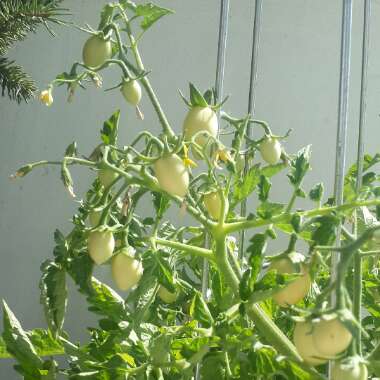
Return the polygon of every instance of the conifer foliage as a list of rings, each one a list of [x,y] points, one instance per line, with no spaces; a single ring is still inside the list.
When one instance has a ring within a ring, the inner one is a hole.
[[[53,36],[54,34],[49,24],[63,24],[62,18],[66,13],[66,9],[59,7],[63,0],[0,0],[0,86],[2,96],[8,96],[9,98],[18,102],[27,101],[35,94],[37,88],[35,83],[31,76],[24,72],[23,68],[5,56],[14,43],[25,39],[29,32],[36,32],[38,26],[43,25]]]

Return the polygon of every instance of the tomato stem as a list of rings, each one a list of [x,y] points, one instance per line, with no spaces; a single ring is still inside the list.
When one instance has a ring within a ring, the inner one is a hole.
[[[174,139],[175,135],[163,110],[153,89],[148,78],[145,76],[140,79],[141,83],[144,87],[150,99],[155,110],[162,125],[164,132],[170,139]],[[140,53],[138,48],[137,43],[132,33],[128,17],[123,8],[119,5],[120,12],[125,22],[125,28],[131,44],[131,49],[134,55],[138,69],[143,72],[145,70]],[[135,74],[138,75],[140,73],[130,67]],[[123,59],[127,65],[128,65],[127,59]],[[118,49],[123,48],[120,45]]]

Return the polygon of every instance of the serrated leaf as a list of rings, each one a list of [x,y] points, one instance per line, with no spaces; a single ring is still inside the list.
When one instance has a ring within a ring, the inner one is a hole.
[[[267,200],[269,196],[269,192],[271,187],[271,183],[268,178],[261,174],[260,179],[258,186],[258,194],[259,200],[263,202]]]
[[[257,210],[257,214],[263,219],[269,219],[274,216],[282,213],[285,207],[285,205],[284,204],[268,202],[263,202],[258,206]]]
[[[103,127],[101,131],[101,139],[105,145],[116,145],[118,136],[118,129],[120,117],[120,110],[117,110],[108,120],[104,122]]]
[[[136,16],[144,18],[143,19],[140,24],[141,28],[144,30],[148,29],[163,16],[174,13],[172,10],[158,6],[152,3],[148,3],[146,4],[141,4],[133,6],[127,6],[134,11]]]
[[[153,198],[153,202],[156,212],[158,218],[161,219],[164,214],[170,206],[170,202],[168,198],[162,194],[157,192],[153,192],[152,194]]]
[[[126,319],[126,306],[123,298],[118,295],[113,289],[96,279],[93,276],[91,282],[93,291],[88,295],[87,299],[90,305],[88,309],[93,312],[100,315],[104,315],[115,321],[121,321]]]
[[[244,199],[248,197],[254,190],[258,184],[260,180],[260,170],[257,165],[250,168],[247,174],[236,180],[234,185],[234,189],[232,203],[232,207],[235,206]]]
[[[50,329],[54,334],[59,334],[62,329],[66,310],[67,299],[66,273],[64,268],[53,261],[48,260],[41,266],[42,274],[40,282],[40,292],[41,290],[40,302],[44,307],[46,319]]]
[[[25,331],[23,329],[20,323],[8,306],[4,300],[3,302],[3,332],[2,336],[6,345],[7,351],[15,358],[22,368],[24,372],[31,376],[35,375],[37,380],[39,377],[39,370],[42,369],[43,362],[39,357],[33,345]]]
[[[56,340],[50,332],[49,330],[39,329],[33,329],[35,330],[28,331],[27,334],[35,349],[40,356],[52,356],[62,354],[64,351],[63,347],[60,341]]]
[[[174,280],[172,270],[168,261],[168,260],[163,257],[160,253],[160,251],[159,251],[153,256],[155,256],[156,262],[157,264],[155,272],[156,275],[159,283],[164,286],[167,290],[171,292],[175,292],[176,290],[175,286],[174,285]]]
[[[312,201],[316,202],[320,202],[323,196],[324,191],[324,187],[322,183],[318,183],[310,190],[309,195],[309,197]]]
[[[310,146],[307,146],[298,152],[295,158],[291,162],[291,170],[288,176],[292,185],[295,187],[297,187],[301,184],[303,179],[307,172],[310,168]]]
[[[312,234],[312,239],[315,245],[329,245],[335,240],[336,234],[336,228],[340,221],[339,217],[332,215],[328,215],[315,218],[313,223],[316,227]]]
[[[111,22],[113,14],[114,8],[111,4],[106,4],[102,9],[101,13],[100,14],[100,22],[98,28],[98,30],[102,30]]]
[[[214,321],[210,311],[201,293],[197,291],[196,291],[191,304],[190,309],[190,316],[192,317],[203,324],[204,326],[209,327]]]
[[[250,240],[250,244],[251,243],[247,249],[247,254],[249,254],[248,264],[249,266],[243,275],[239,285],[239,289],[242,300],[248,300],[251,296],[255,288],[255,284],[262,267],[262,261],[266,246],[266,242],[267,234],[263,233],[255,234]]]
[[[85,294],[90,294],[92,291],[92,285],[91,281],[94,264],[87,252],[82,252],[77,255],[71,259],[68,267],[68,271],[70,275],[75,282],[81,292]]]

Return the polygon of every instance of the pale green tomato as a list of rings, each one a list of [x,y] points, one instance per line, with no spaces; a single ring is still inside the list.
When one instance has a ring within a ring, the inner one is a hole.
[[[309,291],[311,284],[311,279],[306,265],[301,264],[302,275],[277,292],[273,295],[273,299],[279,306],[286,307],[290,305],[294,305],[306,296]],[[297,273],[297,267],[292,262],[289,258],[284,257],[272,261],[269,267],[269,270],[276,270],[280,274],[293,274]]]
[[[220,196],[217,192],[211,192],[204,195],[204,204],[209,214],[214,220],[218,220],[219,219],[222,208],[222,202]]]
[[[368,380],[368,371],[366,365],[363,363],[353,363],[353,367],[348,367],[343,365],[339,362],[334,362],[332,367],[331,380]]]
[[[143,273],[142,263],[130,256],[128,248],[122,250],[118,253],[112,258],[112,275],[114,280],[116,284],[120,290],[126,291],[132,288],[137,285],[141,278]]]
[[[323,319],[319,322],[314,324],[313,336],[313,340],[315,345],[319,352],[324,356],[329,357],[333,357],[347,349],[351,342],[352,336],[350,332],[338,318],[335,318],[330,320],[325,320]]]
[[[104,187],[108,187],[118,176],[118,173],[115,172],[109,169],[100,169],[98,172],[98,178],[100,182]]]
[[[296,347],[299,354],[304,359],[307,364],[314,366],[320,365],[325,363],[328,359],[322,359],[323,355],[319,353],[314,344],[312,333],[313,325],[309,322],[297,322],[294,330],[293,341]]]
[[[184,163],[180,157],[176,154],[172,154],[159,159],[154,163],[154,172],[157,179],[161,188],[165,191],[174,196],[184,197],[188,191],[189,181],[189,174],[187,169]]]
[[[189,141],[196,134],[201,131],[207,131],[211,136],[216,137],[218,130],[218,122],[216,114],[210,107],[201,107],[197,106],[190,109],[187,114],[184,121],[183,125],[183,129],[185,140]],[[208,138],[209,137],[199,136],[195,139],[197,143],[202,146],[207,142]]]
[[[134,106],[137,106],[140,102],[142,96],[142,92],[140,84],[135,80],[131,80],[123,83],[121,90],[123,96],[127,102]]]
[[[102,213],[102,211],[91,211],[89,215],[89,220],[91,227],[95,227],[99,224]]]
[[[102,264],[111,258],[113,251],[115,247],[115,242],[114,237],[112,232],[108,231],[92,231],[89,235],[87,244],[88,246],[88,252],[93,261],[98,265]]]
[[[101,36],[93,35],[86,41],[83,47],[83,51],[82,53],[83,57],[83,61],[86,66],[93,67],[97,67],[103,64],[106,60],[111,58],[112,54],[112,45],[110,40],[104,40]]]
[[[178,295],[177,292],[173,293],[169,291],[164,287],[161,285],[160,285],[157,293],[161,300],[166,303],[169,304],[174,303],[177,299]]]
[[[282,148],[280,142],[275,138],[266,137],[261,143],[259,147],[260,152],[262,157],[264,161],[271,165],[277,164],[279,160],[280,160]]]

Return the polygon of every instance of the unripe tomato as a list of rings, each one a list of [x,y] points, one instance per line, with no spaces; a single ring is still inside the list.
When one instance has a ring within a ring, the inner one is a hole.
[[[116,284],[120,290],[126,291],[138,284],[143,274],[143,270],[142,263],[131,256],[130,248],[124,248],[112,258],[112,275],[114,280]]]
[[[185,165],[182,160],[179,156],[175,154],[170,154],[172,155],[165,156],[157,160],[154,164],[154,171],[157,179],[161,188],[165,191],[174,196],[184,197],[188,191],[189,181],[189,174]]]
[[[102,211],[91,211],[89,215],[89,220],[91,227],[95,227],[99,224],[102,213]]]
[[[108,187],[118,176],[118,173],[115,172],[109,169],[100,169],[98,172],[98,178],[100,182],[104,187]]]
[[[296,347],[298,352],[305,362],[313,366],[320,365],[328,361],[320,357],[323,357],[316,348],[314,343],[312,334],[313,330],[313,325],[309,322],[297,322],[294,330],[293,341]]]
[[[324,356],[329,357],[333,357],[338,354],[347,349],[352,340],[352,336],[350,332],[338,318],[335,318],[330,320],[322,320],[314,325],[313,338],[314,343],[319,352]]]
[[[210,215],[214,220],[218,220],[219,219],[222,208],[222,202],[220,196],[218,192],[211,192],[204,195],[204,204],[207,210]]]
[[[311,279],[307,269],[307,265],[301,264],[301,269],[302,275],[294,280],[283,288],[277,292],[273,295],[273,299],[279,306],[286,307],[295,304],[305,297],[309,291],[311,284]],[[269,267],[269,270],[276,270],[280,274],[293,274],[298,273],[297,268],[289,258],[284,257],[272,261]]]
[[[218,122],[216,114],[210,107],[203,107],[195,106],[189,110],[186,116],[183,124],[183,128],[185,140],[190,140],[197,133],[201,131],[207,131],[211,136],[216,137],[218,130]],[[195,139],[197,143],[202,146],[207,142],[208,137],[199,136]]]
[[[101,65],[108,59],[112,58],[112,45],[110,40],[106,40],[101,37],[97,35],[93,35],[85,42],[82,53],[83,57],[83,61],[86,66],[92,67],[96,67]]]
[[[115,246],[115,242],[113,234],[111,231],[93,231],[89,233],[88,242],[88,252],[90,256],[95,263],[99,265],[107,261],[112,255]]]
[[[271,165],[273,165],[277,163],[280,159],[282,150],[280,142],[275,138],[270,137],[266,137],[261,143],[259,147],[260,152],[262,157],[264,161]]]
[[[123,96],[127,102],[134,106],[137,106],[140,102],[142,96],[142,92],[140,84],[135,80],[130,80],[124,82],[121,88],[121,91]]]
[[[157,293],[161,300],[166,303],[169,304],[173,303],[177,300],[178,294],[177,292],[173,293],[169,291],[164,287],[161,285],[160,285]]]
[[[353,363],[353,366],[348,367],[341,364],[341,362],[334,362],[332,367],[331,378],[333,380],[368,380],[368,371],[366,365],[363,363]]]

